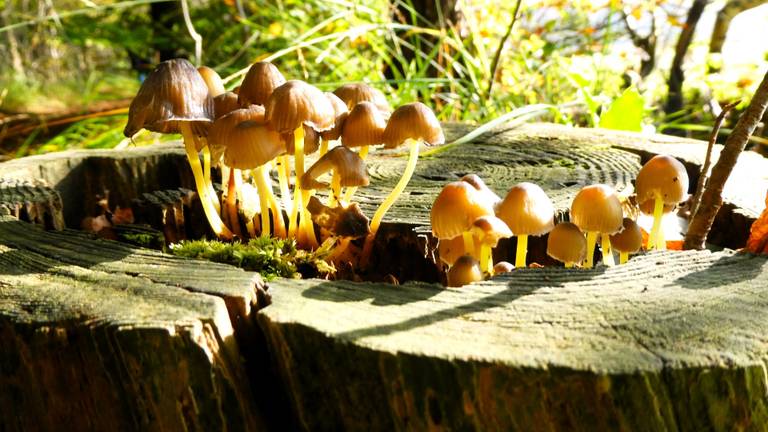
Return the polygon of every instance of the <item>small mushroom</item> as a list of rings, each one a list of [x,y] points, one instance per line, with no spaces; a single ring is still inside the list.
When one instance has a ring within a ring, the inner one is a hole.
[[[492,215],[478,217],[472,224],[471,231],[474,237],[479,239],[481,244],[480,257],[480,265],[482,270],[493,276],[493,268],[492,249],[497,246],[498,242],[503,238],[511,237],[513,233],[504,221]]]
[[[502,274],[504,273],[508,273],[514,270],[514,266],[510,263],[506,261],[499,261],[494,265],[493,270],[493,274],[496,275]]]
[[[198,72],[204,80],[209,90],[209,94],[213,99],[226,91],[222,80],[218,73],[214,70],[209,67],[205,66],[201,66],[197,68]]]
[[[610,246],[609,235],[616,233],[622,229],[623,212],[621,203],[617,194],[612,187],[602,184],[597,184],[582,188],[575,197],[572,203],[570,213],[571,221],[587,234],[587,252],[585,268],[592,268],[594,251],[598,233],[602,234],[601,238],[603,251],[603,258],[605,265],[613,265],[613,259]]]
[[[373,103],[366,101],[357,103],[354,107],[343,120],[343,126],[341,130],[341,139],[342,145],[348,148],[359,148],[359,157],[365,160],[369,151],[369,146],[382,144],[383,134],[387,123],[379,111]],[[350,202],[357,188],[349,188],[343,197],[343,201]]]
[[[246,107],[252,104],[265,106],[269,98],[275,89],[286,82],[285,78],[275,65],[269,62],[256,62],[250,67],[243,80],[237,92],[239,97],[239,102],[242,107]]]
[[[473,222],[480,217],[493,215],[493,207],[483,199],[479,192],[466,182],[458,181],[446,184],[434,201],[430,213],[430,218],[432,233],[440,242],[462,236],[464,246],[462,254],[474,255],[475,249],[474,242],[471,230]]]
[[[653,224],[648,241],[648,249],[665,249],[665,244],[661,219],[666,205],[675,205],[684,200],[688,190],[689,180],[684,165],[673,157],[666,155],[657,155],[652,158],[641,168],[636,180],[637,202],[641,204],[641,209],[646,206],[642,205],[649,201],[653,201]]]
[[[547,244],[547,255],[564,263],[566,268],[569,268],[582,263],[587,255],[587,242],[583,233],[576,224],[568,222],[563,222],[556,225],[549,233]]]
[[[328,188],[328,184],[317,180],[320,176],[330,171],[333,171],[331,184],[332,194],[337,201],[342,187],[348,187],[367,186],[369,182],[365,164],[358,154],[342,146],[339,146],[332,149],[316,161],[304,174],[301,180],[301,187],[305,189],[321,189]]]
[[[541,187],[532,183],[525,182],[515,185],[510,189],[502,202],[496,206],[496,215],[508,225],[517,238],[517,247],[515,259],[515,268],[521,268],[526,267],[527,244],[528,236],[541,236],[550,231],[554,225],[554,207],[550,199]]]
[[[334,127],[320,133],[321,143],[319,152],[320,156],[324,155],[328,149],[329,142],[338,140],[341,136],[342,126],[346,117],[349,112],[349,110],[345,102],[343,101],[334,94],[330,92],[324,92],[325,96],[331,103],[335,112],[335,116]]]
[[[483,273],[477,260],[473,257],[469,255],[462,255],[447,272],[447,285],[450,287],[460,287],[474,282],[483,280]]]
[[[366,101],[372,102],[378,109],[384,113],[388,113],[392,111],[390,106],[386,98],[382,92],[375,88],[363,83],[352,83],[345,84],[337,88],[333,93],[347,104],[348,109],[352,110],[354,106],[361,102]]]
[[[494,207],[496,207],[502,200],[494,191],[490,189],[482,179],[478,175],[474,174],[467,174],[461,178],[461,180],[473,186],[481,195],[484,199]]]
[[[213,98],[214,106],[215,118],[218,118],[228,113],[241,108],[238,102],[238,95],[233,92],[225,92],[220,94]]]
[[[612,247],[620,252],[620,264],[624,264],[627,262],[629,255],[638,252],[642,245],[642,234],[640,228],[634,220],[627,218],[623,218],[623,230],[610,236],[610,240]]]

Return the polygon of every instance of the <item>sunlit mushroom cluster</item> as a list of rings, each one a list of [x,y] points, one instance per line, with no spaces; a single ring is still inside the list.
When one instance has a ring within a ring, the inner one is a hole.
[[[619,253],[620,264],[626,263],[630,255],[641,251],[643,240],[641,229],[635,220],[626,216],[637,215],[637,211],[625,213],[624,209],[632,204],[624,197],[620,197],[612,187],[602,184],[585,186],[575,195],[570,208],[570,221],[555,224],[555,210],[552,202],[543,189],[536,184],[525,182],[512,186],[502,200],[479,176],[472,174],[444,186],[434,202],[431,211],[432,234],[439,239],[438,254],[447,269],[447,282],[449,286],[459,286],[526,266],[528,236],[547,236],[547,255],[563,263],[566,268],[578,267],[592,268],[598,240],[603,263],[609,266],[614,265],[613,249]],[[683,164],[671,156],[659,155],[651,159],[642,167],[637,176],[635,201],[640,212],[653,215],[653,223],[646,246],[648,250],[663,250],[666,244],[661,222],[664,214],[670,212],[685,199],[688,188],[688,177]],[[493,262],[492,251],[501,239],[516,236],[516,248],[513,265],[506,261]]]
[[[384,95],[379,90],[360,83],[342,85],[331,94],[301,80],[289,80],[270,62],[257,62],[250,67],[241,84],[232,91],[227,91],[219,75],[208,67],[196,68],[185,59],[174,59],[160,64],[147,76],[129,109],[129,119],[123,134],[130,138],[143,128],[155,132],[181,134],[204,212],[212,230],[220,240],[245,239],[263,235],[295,239],[301,248],[317,249],[322,241],[336,244],[330,258],[342,256],[352,240],[365,237],[358,260],[364,264],[371,252],[376,233],[387,211],[406,187],[415,169],[421,144],[441,144],[445,139],[440,125],[431,109],[419,102],[403,105],[393,111]],[[352,200],[356,189],[369,184],[365,161],[371,147],[380,145],[389,150],[405,145],[409,153],[407,165],[398,183],[373,214],[370,223]],[[212,167],[221,166],[223,195],[220,201],[213,185]],[[318,153],[316,162],[306,168],[305,156]],[[273,173],[277,179],[278,197],[273,190]]]

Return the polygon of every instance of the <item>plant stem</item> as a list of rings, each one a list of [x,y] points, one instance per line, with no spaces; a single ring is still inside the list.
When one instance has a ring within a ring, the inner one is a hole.
[[[188,32],[195,43],[195,66],[200,66],[202,61],[202,38],[200,34],[196,32],[190,16],[187,0],[181,0],[181,5],[184,21]]]
[[[501,56],[504,46],[511,34],[513,27],[516,22],[518,14],[522,1],[523,0],[517,0],[510,23],[495,52],[489,72],[489,80],[486,92],[485,99],[486,101],[490,100],[492,90]]]

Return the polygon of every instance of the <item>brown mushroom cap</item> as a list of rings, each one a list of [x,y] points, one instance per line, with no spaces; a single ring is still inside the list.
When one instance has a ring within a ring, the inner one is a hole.
[[[217,72],[211,68],[206,66],[201,66],[197,68],[198,72],[202,77],[206,83],[207,87],[208,87],[210,96],[215,98],[226,91],[223,82],[221,78]]]
[[[232,168],[243,169],[251,169],[263,165],[281,154],[285,153],[285,146],[277,133],[267,128],[264,119],[263,109],[257,105],[250,108],[236,110],[217,119],[212,126],[209,136],[209,142],[212,146],[224,148],[224,163]]]
[[[483,280],[483,274],[480,268],[479,261],[468,255],[464,255],[457,259],[456,261],[447,273],[447,282],[449,287],[458,287],[469,284],[474,282]]]
[[[612,247],[620,252],[633,253],[637,252],[642,247],[642,234],[640,228],[634,220],[627,218],[623,218],[623,230],[618,233],[609,236]]]
[[[213,98],[214,106],[215,118],[218,118],[233,111],[241,108],[238,102],[238,95],[232,92],[225,92]]]
[[[291,132],[304,123],[317,131],[323,131],[332,128],[335,120],[335,112],[331,103],[319,89],[305,82],[298,80],[290,80],[274,90],[267,101],[265,107],[267,121],[271,128],[281,133]]]
[[[304,189],[321,189],[328,188],[329,184],[316,180],[323,174],[333,170],[339,173],[342,187],[359,186],[367,186],[369,182],[365,163],[356,152],[350,150],[342,146],[338,146],[330,150],[316,161],[304,174],[301,179],[301,187]]]
[[[458,258],[465,254],[463,236],[457,236],[450,239],[440,239],[438,246],[438,253],[440,260],[444,262],[447,266],[452,266]]]
[[[468,174],[463,176],[460,180],[468,183],[474,187],[483,197],[490,205],[495,206],[499,204],[502,200],[494,191],[489,188],[486,184],[478,175],[474,174]]]
[[[341,132],[341,141],[344,146],[350,148],[381,144],[383,132],[387,124],[380,112],[373,103],[365,101],[355,105],[344,120],[344,125]]]
[[[612,187],[602,184],[598,184],[585,187],[581,189],[572,202],[570,214],[571,221],[578,226],[581,230],[585,232],[589,231],[610,234],[614,233],[622,229],[623,211],[618,195]]]
[[[238,92],[240,105],[244,107],[252,104],[265,105],[268,99],[275,89],[286,82],[285,78],[275,65],[269,62],[256,62],[250,67],[241,84]]]
[[[554,207],[550,199],[541,187],[533,183],[523,182],[512,187],[508,192],[503,201],[496,206],[496,215],[506,223],[515,235],[525,235],[540,236],[550,231],[554,225]]]
[[[563,222],[556,225],[549,233],[547,244],[547,255],[564,263],[580,263],[586,258],[587,246],[585,235],[575,224],[568,222]]]
[[[382,92],[375,88],[363,83],[352,83],[345,84],[337,88],[333,93],[347,105],[347,108],[351,110],[357,104],[364,101],[372,102],[378,109],[384,112],[390,112],[391,108],[386,98]]]
[[[673,157],[666,155],[657,155],[650,159],[641,169],[638,174],[636,181],[637,201],[641,203],[654,200],[656,191],[660,192],[665,204],[675,204],[683,201],[688,190],[689,182],[686,170],[682,163]]]
[[[347,105],[339,98],[335,94],[328,92],[324,92],[325,96],[330,100],[335,112],[335,120],[333,128],[320,133],[321,139],[329,141],[337,140],[340,138],[344,121],[349,112]]]
[[[181,122],[192,122],[192,128],[198,135],[205,135],[214,115],[214,106],[206,83],[195,67],[185,59],[174,59],[160,63],[145,79],[129,108],[129,118],[123,132],[126,137],[131,137],[142,128],[161,133],[179,133]]]
[[[504,221],[497,217],[492,215],[486,215],[478,218],[473,221],[471,231],[474,237],[480,239],[481,242],[491,247],[495,247],[502,238],[507,238],[512,237],[513,233]]]
[[[458,181],[446,184],[433,203],[430,215],[433,235],[439,239],[450,239],[460,235],[471,228],[472,224],[477,218],[487,215],[493,215],[493,208],[484,201],[480,195],[472,186],[465,182]]]
[[[304,137],[304,154],[309,155],[317,151],[320,144],[320,133],[316,131],[308,125],[303,125]],[[288,153],[292,155],[295,153],[295,148],[294,131],[281,134],[281,137]]]
[[[496,275],[504,273],[508,273],[514,270],[514,265],[506,261],[500,261],[493,265],[493,271],[494,275]]]
[[[408,139],[421,140],[430,145],[437,145],[445,142],[444,135],[440,124],[431,109],[422,103],[418,102],[414,102],[398,107],[392,114],[388,121],[382,137],[386,149],[390,149],[398,147]]]

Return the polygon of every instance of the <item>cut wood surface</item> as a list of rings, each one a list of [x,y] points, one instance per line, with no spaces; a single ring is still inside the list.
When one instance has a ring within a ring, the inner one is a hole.
[[[637,256],[624,266],[589,270],[523,269],[457,290],[420,282],[401,285],[313,280],[275,280],[266,287],[255,275],[225,265],[189,260],[105,240],[74,230],[47,231],[5,215],[0,218],[0,430],[52,430],[64,422],[79,430],[192,430],[300,428],[314,430],[345,429],[662,430],[766,430],[768,426],[768,258],[730,252],[665,252]],[[628,193],[642,161],[659,152],[682,158],[693,175],[705,145],[677,138],[532,124],[516,129],[500,128],[464,146],[450,147],[421,160],[409,187],[387,216],[382,233],[412,236],[402,243],[410,250],[380,249],[375,256],[382,262],[433,263],[428,235],[429,206],[443,185],[471,172],[480,175],[500,196],[517,181],[539,183],[562,211],[583,185],[602,182]],[[76,151],[27,158],[0,164],[0,184],[24,185],[43,181],[61,195],[67,226],[76,226],[105,189],[110,190],[110,204],[128,205],[143,194],[193,185],[180,144],[163,145],[119,151]],[[726,188],[727,210],[749,220],[761,209],[767,183],[767,161],[749,156],[738,161],[744,174]],[[358,190],[357,200],[369,216],[400,175],[406,158],[374,150],[368,160],[372,186]],[[471,129],[466,125],[445,125],[450,139]],[[26,199],[0,190],[0,201],[19,203]]]
[[[0,178],[0,215],[9,215],[24,221],[40,225],[45,228],[58,230],[63,229],[65,225],[62,211],[63,205],[59,193],[53,189],[39,182]]]

